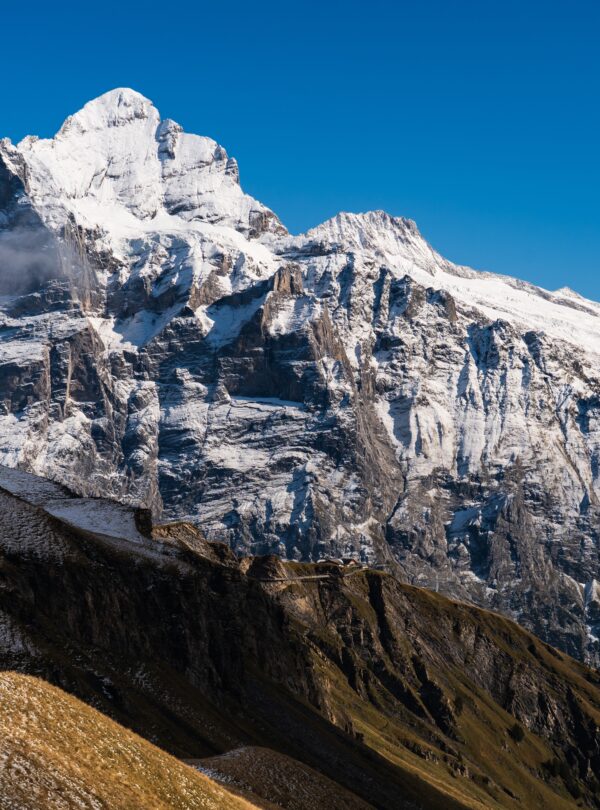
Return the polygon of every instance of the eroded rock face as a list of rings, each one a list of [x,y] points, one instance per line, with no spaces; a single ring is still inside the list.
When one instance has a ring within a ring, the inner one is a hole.
[[[72,692],[184,759],[219,754],[250,745],[263,745],[299,758],[378,808],[393,810],[466,810],[473,807],[600,807],[600,675],[553,649],[505,618],[400,582],[390,574],[357,566],[297,564],[273,556],[237,559],[225,544],[211,544],[189,523],[152,526],[147,514],[103,499],[78,498],[57,485],[22,472],[0,467],[0,666],[38,675]]]
[[[395,565],[407,580],[504,612],[574,655],[599,662],[598,531],[600,480],[600,306],[564,289],[552,294],[521,282],[452,265],[432,250],[412,222],[379,212],[340,215],[304,235],[290,237],[273,213],[241,191],[236,163],[211,139],[188,135],[135,92],[120,89],[95,100],[66,122],[54,140],[0,144],[0,461],[48,475],[87,494],[102,493],[151,508],[155,515],[193,520],[213,539],[226,540],[234,549],[308,559],[330,554]]]

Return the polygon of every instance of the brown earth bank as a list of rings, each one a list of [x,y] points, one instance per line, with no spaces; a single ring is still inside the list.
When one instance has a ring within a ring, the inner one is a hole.
[[[284,795],[285,767],[293,768],[296,780],[317,770],[324,777],[317,790],[349,792],[359,808],[366,803],[377,808],[600,808],[600,675],[552,648],[504,617],[401,583],[383,571],[347,569],[333,563],[315,565],[285,562],[273,557],[238,560],[226,546],[207,543],[196,528],[183,523],[152,527],[142,512],[132,516],[138,529],[115,534],[113,517],[123,508],[101,501],[85,502],[85,514],[68,492],[21,473],[18,486],[0,488],[0,666],[37,675],[66,690],[181,760],[209,760],[205,767],[231,779],[232,790],[247,790],[279,807],[300,808],[298,795]],[[81,759],[77,748],[72,748],[74,767]],[[321,805],[334,808],[334,800],[324,799]],[[99,526],[90,525],[90,514],[96,515]]]

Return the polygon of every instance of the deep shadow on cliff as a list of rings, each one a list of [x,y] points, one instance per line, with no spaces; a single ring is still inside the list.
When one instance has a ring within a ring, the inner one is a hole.
[[[140,542],[115,538],[104,525],[83,527],[48,514],[47,498],[56,502],[57,493],[26,496],[21,473],[20,496],[0,488],[0,639],[2,668],[33,673],[71,692],[181,759],[214,757],[241,746],[261,746],[283,753],[315,768],[373,806],[383,808],[600,807],[600,676],[502,617],[398,582],[386,572],[284,562],[272,556],[238,560],[225,545],[208,544],[198,530],[185,523],[152,527],[143,512],[136,515]],[[70,502],[70,494],[61,489],[60,498]]]

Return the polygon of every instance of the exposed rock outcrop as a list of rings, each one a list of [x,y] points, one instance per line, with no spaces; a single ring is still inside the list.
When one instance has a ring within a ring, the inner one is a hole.
[[[412,221],[381,213],[342,214],[302,236],[290,237],[273,213],[241,191],[237,165],[214,140],[186,134],[173,121],[162,121],[150,102],[131,90],[116,90],[97,99],[67,121],[54,140],[2,141],[0,156],[0,461],[41,473],[89,495],[102,493],[152,509],[155,515],[196,522],[211,539],[225,539],[235,550],[307,560],[326,554],[394,564],[404,579],[503,612],[573,655],[598,663],[600,654],[598,607],[600,490],[600,306],[565,289],[551,293],[521,282],[449,264],[427,244]]]
[[[66,490],[29,475],[0,468],[0,660],[1,666],[39,675],[84,699],[180,757],[190,759],[217,756],[241,746],[264,746],[300,759],[374,806],[391,810],[483,808],[600,807],[600,680],[598,674],[555,650],[505,618],[405,584],[384,572],[328,563],[317,565],[287,562],[275,557],[238,560],[226,545],[208,543],[190,523],[150,528],[144,515],[105,500],[73,498]]]

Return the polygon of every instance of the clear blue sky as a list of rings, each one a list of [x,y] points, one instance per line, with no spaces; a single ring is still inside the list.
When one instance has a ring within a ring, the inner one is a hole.
[[[517,275],[551,289],[566,285],[600,301],[600,4],[597,0],[561,2],[534,0],[387,0],[280,2],[133,2],[32,2],[4,4],[1,15],[3,76],[0,82],[0,133],[16,140],[27,134],[52,135],[65,117],[93,97],[116,86],[130,86],[151,98],[164,116],[176,119],[188,130],[215,137],[239,161],[243,188],[273,208],[292,231],[302,231],[341,210],[361,211],[378,208],[414,218],[429,241],[450,259],[476,267]]]

